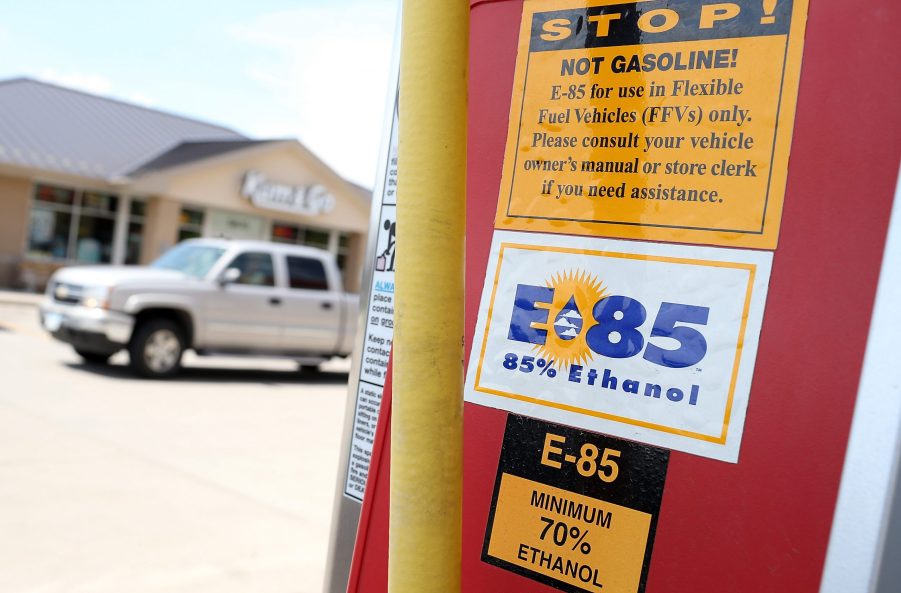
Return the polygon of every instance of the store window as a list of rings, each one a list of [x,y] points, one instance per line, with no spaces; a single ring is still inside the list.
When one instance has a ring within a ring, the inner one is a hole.
[[[28,254],[36,256],[57,259],[64,259],[68,258],[69,241],[75,209],[75,194],[74,190],[38,185],[36,188],[30,221]]]
[[[119,198],[112,194],[89,191],[78,191],[71,189],[40,184],[36,186],[30,222],[28,255],[51,259],[72,260],[82,263],[109,263],[112,259],[113,241]]]
[[[269,221],[261,217],[228,211],[210,209],[205,211],[203,221],[204,236],[219,238],[255,240],[266,239]]]
[[[113,195],[94,192],[82,192],[81,197],[81,208],[76,219],[76,225],[77,231],[74,246],[74,259],[79,262],[86,263],[110,263],[112,259],[112,253],[118,203],[118,197]]]
[[[329,244],[329,232],[311,229],[306,229],[304,233],[304,237],[301,244],[308,246],[319,248],[324,250],[328,250]]]
[[[315,247],[324,250],[329,250],[330,244],[330,232],[325,230],[301,227],[287,223],[273,222],[272,227],[271,240],[274,242]],[[350,250],[351,234],[339,233],[337,247],[335,255],[338,268],[344,271]]]
[[[271,239],[273,242],[296,245],[300,244],[300,239],[303,235],[303,230],[299,226],[286,223],[273,222],[271,229]]]
[[[289,244],[298,244],[298,239],[300,231],[299,227],[292,225],[277,223],[273,223],[272,228],[271,239],[273,242]]]
[[[134,198],[130,201],[125,262],[128,265],[138,264],[140,260],[141,247],[146,213],[146,201]]]
[[[275,222],[272,225],[271,239],[275,242],[315,247],[324,250],[328,250],[329,244],[329,231],[310,228],[306,228],[286,223]]]
[[[181,208],[178,236],[178,242],[188,239],[197,238],[201,237],[203,233],[204,217],[204,211],[200,209],[187,207]]]
[[[350,243],[351,235],[344,233],[340,233],[338,240],[338,247],[336,255],[336,261],[339,269],[343,271],[345,269],[350,249]]]

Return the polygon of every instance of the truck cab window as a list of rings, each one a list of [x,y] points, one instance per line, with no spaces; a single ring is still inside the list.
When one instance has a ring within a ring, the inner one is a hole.
[[[274,286],[274,268],[271,255],[267,253],[251,252],[246,252],[237,256],[227,268],[237,268],[241,273],[235,284],[259,286]]]
[[[287,256],[287,262],[290,287],[294,289],[319,290],[323,291],[328,290],[328,284],[324,267],[322,261],[317,259],[291,256]]]

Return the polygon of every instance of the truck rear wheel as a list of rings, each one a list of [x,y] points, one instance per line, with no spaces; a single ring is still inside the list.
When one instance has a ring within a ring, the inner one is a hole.
[[[129,346],[130,364],[133,370],[144,377],[159,379],[172,377],[179,372],[181,359],[185,346],[184,332],[178,324],[168,319],[158,318],[149,320],[139,326],[133,337]]]

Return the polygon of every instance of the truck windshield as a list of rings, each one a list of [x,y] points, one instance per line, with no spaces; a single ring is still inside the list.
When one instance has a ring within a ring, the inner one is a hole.
[[[194,277],[201,278],[205,276],[224,252],[224,248],[183,243],[172,247],[150,265],[154,268],[180,271]]]

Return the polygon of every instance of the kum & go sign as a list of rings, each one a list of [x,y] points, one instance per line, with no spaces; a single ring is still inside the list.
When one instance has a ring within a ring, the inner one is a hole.
[[[244,176],[241,188],[241,195],[247,198],[256,206],[260,208],[298,214],[314,216],[331,212],[335,206],[335,199],[324,186],[317,184],[302,186],[293,186],[271,182],[263,173],[256,171],[248,171]]]

